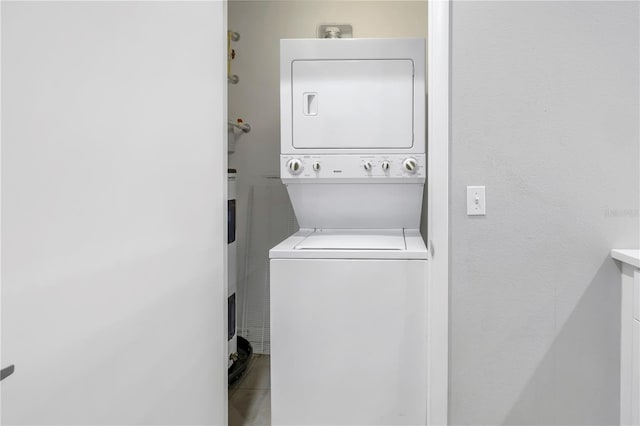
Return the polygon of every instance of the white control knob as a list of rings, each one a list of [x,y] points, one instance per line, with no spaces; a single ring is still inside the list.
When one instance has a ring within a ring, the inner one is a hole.
[[[371,162],[365,162],[363,165],[364,169],[367,171],[371,171],[372,167],[372,166]]]
[[[321,167],[319,162],[315,161],[317,162],[314,162],[312,166],[313,170],[317,172],[318,171],[319,171]]]
[[[416,172],[417,166],[417,160],[413,158],[408,158],[403,161],[403,166],[404,168],[407,172],[412,174]]]
[[[382,170],[385,172],[387,172],[389,170],[390,164],[388,161],[383,161],[381,165]]]
[[[303,164],[301,160],[297,159],[292,159],[287,162],[287,167],[289,170],[291,174],[296,175],[302,172],[303,168]]]

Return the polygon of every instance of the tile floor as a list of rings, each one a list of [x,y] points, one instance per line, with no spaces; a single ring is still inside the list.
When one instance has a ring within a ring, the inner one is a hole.
[[[229,388],[229,403],[228,407],[229,417],[229,426],[252,426],[256,425],[267,426],[271,425],[270,396],[270,355],[254,355],[247,370],[242,377]]]

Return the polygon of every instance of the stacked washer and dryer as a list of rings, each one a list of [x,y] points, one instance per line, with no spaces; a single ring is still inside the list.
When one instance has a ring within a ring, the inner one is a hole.
[[[287,189],[301,230],[270,250],[271,374],[272,425],[355,424],[378,425],[427,424],[427,295],[429,256],[419,229],[426,170],[425,144],[425,41],[421,39],[308,39],[300,40],[281,40],[281,178]]]

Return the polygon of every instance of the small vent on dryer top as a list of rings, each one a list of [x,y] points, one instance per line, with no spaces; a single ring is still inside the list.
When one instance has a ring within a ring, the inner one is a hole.
[[[318,26],[318,38],[328,38],[332,39],[349,38],[353,38],[353,34],[352,25],[348,24],[326,24]]]

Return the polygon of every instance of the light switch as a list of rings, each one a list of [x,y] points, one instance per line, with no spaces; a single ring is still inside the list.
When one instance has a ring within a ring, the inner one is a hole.
[[[485,186],[467,186],[467,215],[471,216],[478,215],[486,215],[486,209]]]

